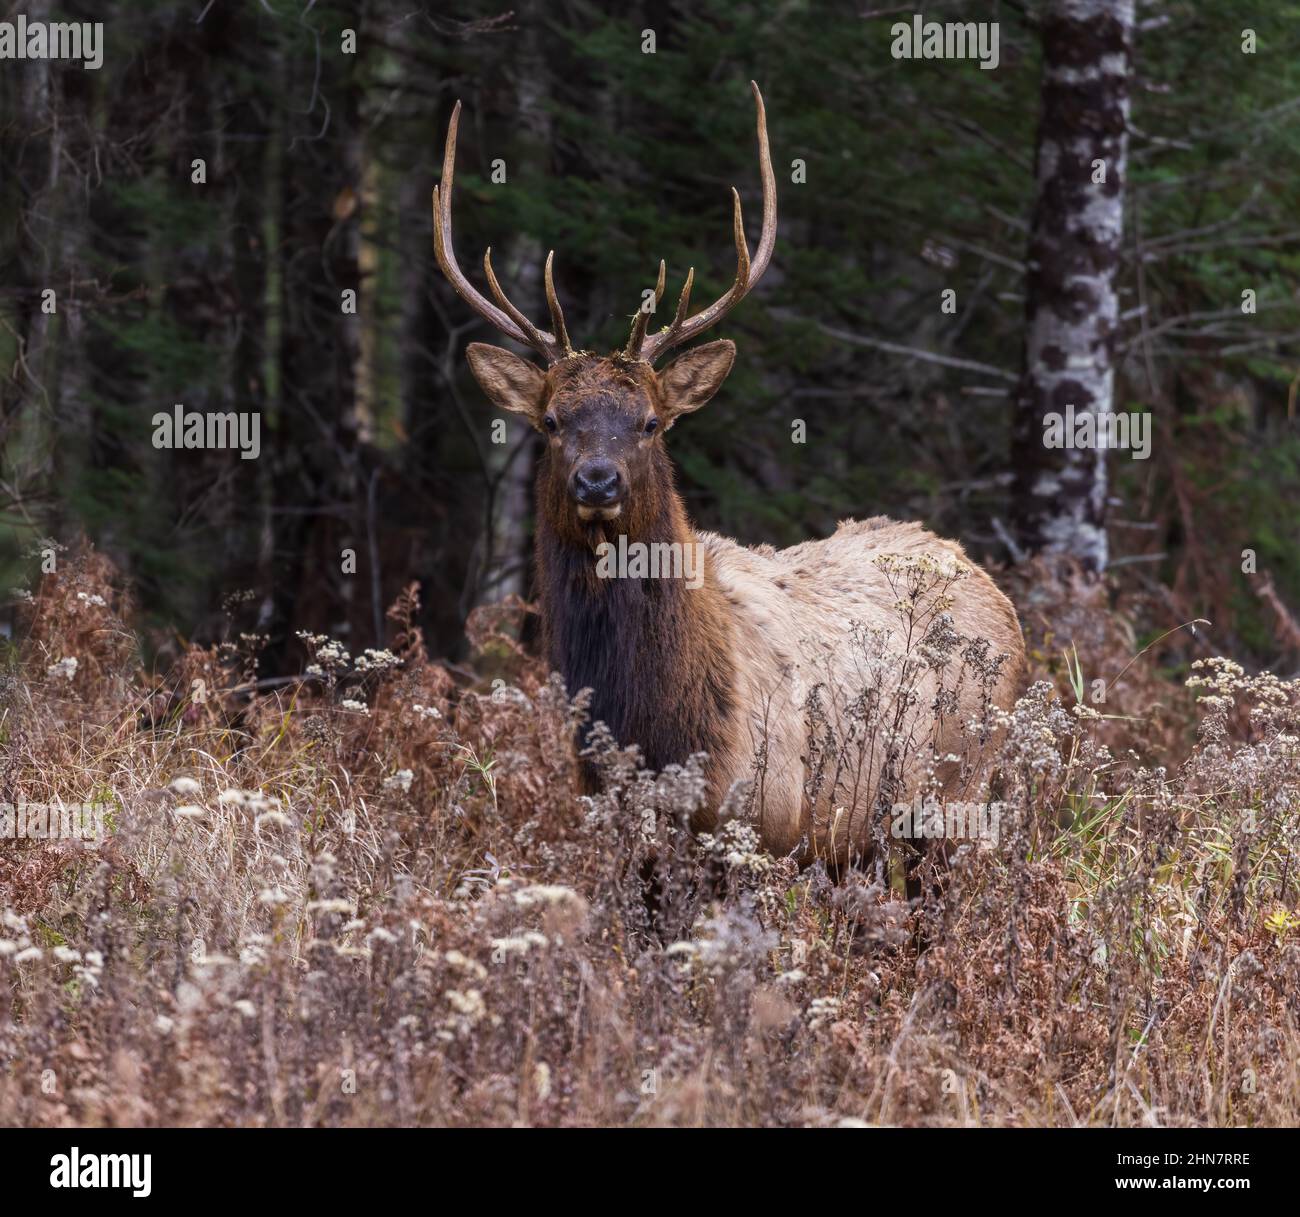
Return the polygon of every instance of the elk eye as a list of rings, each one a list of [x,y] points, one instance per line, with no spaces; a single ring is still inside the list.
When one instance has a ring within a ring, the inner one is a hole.
[[[558,429],[558,424],[554,415],[548,413],[544,417],[544,425],[547,431],[552,434],[556,433]]]
[[[659,426],[659,419],[652,415],[646,422],[644,426],[644,434],[649,435],[653,434]]]

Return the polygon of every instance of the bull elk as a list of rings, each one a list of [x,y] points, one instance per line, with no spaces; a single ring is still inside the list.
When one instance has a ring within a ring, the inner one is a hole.
[[[664,436],[680,418],[701,408],[715,396],[734,363],[735,343],[721,339],[687,350],[658,372],[656,360],[715,325],[752,290],[769,264],[777,235],[776,189],[761,92],[753,83],[764,208],[761,235],[752,259],[745,238],[739,194],[732,189],[736,274],[729,290],[706,308],[690,313],[693,271],[688,271],[670,324],[649,333],[650,308],[637,311],[625,348],[603,356],[572,348],[547,255],[544,280],[552,330],[540,330],[503,293],[487,250],[482,267],[494,304],[468,281],[453,250],[452,199],[460,102],[450,119],[440,186],[433,190],[434,245],[438,264],[458,294],[487,322],[540,356],[543,368],[503,348],[471,342],[466,353],[472,373],[495,406],[525,417],[547,442],[537,477],[536,555],[544,650],[571,690],[592,689],[591,713],[623,744],[635,743],[655,770],[705,752],[708,796],[694,827],[709,830],[731,792],[748,789],[762,842],[770,851],[844,859],[869,852],[887,770],[894,765],[889,794],[907,800],[945,764],[944,789],[955,789],[954,744],[958,725],[1013,700],[1023,664],[1023,640],[1014,608],[985,572],[968,564],[960,545],[884,517],[841,523],[833,536],[778,551],[695,530],[677,491]],[[983,682],[971,680],[943,690],[937,673],[918,663],[902,709],[876,747],[863,750],[852,778],[816,791],[809,734],[812,703],[841,741],[852,735],[866,663],[862,639],[899,634],[897,569],[908,565],[960,573],[932,621],[990,653]],[[702,556],[702,579],[602,577],[598,560],[606,542]],[[929,744],[899,765],[899,737]],[[652,303],[663,297],[666,268],[661,260]]]

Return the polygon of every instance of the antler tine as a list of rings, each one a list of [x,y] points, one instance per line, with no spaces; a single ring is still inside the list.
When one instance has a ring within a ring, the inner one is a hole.
[[[670,334],[680,331],[689,309],[690,297],[693,285],[694,268],[690,267],[682,289],[675,314],[674,319],[669,328]]]
[[[733,226],[737,257],[737,273],[732,286],[723,297],[688,320],[684,319],[690,284],[689,278],[673,324],[665,329],[647,337],[640,351],[640,358],[646,362],[652,362],[670,348],[694,337],[714,324],[748,293],[766,270],[775,245],[777,218],[775,175],[771,163],[764,102],[756,82],[750,81],[755,103],[760,166],[763,189],[763,223],[758,247],[752,262],[744,235],[742,212],[738,192],[733,188]]]
[[[453,248],[451,202],[453,188],[458,128],[462,104],[458,100],[454,107],[449,125],[445,147],[441,185],[433,188],[434,249],[439,266],[458,294],[477,312],[497,328],[516,341],[528,343],[527,335],[507,316],[485,299],[469,282],[457,263]]]
[[[660,341],[660,349],[667,349],[675,340],[675,335],[680,331],[689,309],[689,303],[693,285],[694,267],[689,268],[680,294],[673,321],[657,337]],[[624,356],[633,361],[645,359],[648,363],[651,357],[642,356],[642,348],[648,316],[640,312],[633,326],[633,333]],[[662,294],[663,278],[663,263],[661,260],[660,285],[656,295],[656,304]]]
[[[538,329],[508,300],[495,278],[490,265],[490,248],[485,255],[485,269],[491,290],[501,307],[492,304],[469,281],[459,266],[454,253],[451,208],[458,128],[462,103],[457,100],[450,119],[444,153],[441,184],[434,187],[432,197],[435,257],[440,268],[455,290],[478,314],[511,339],[532,347],[550,363],[572,354],[552,280],[550,258],[547,263],[546,284],[548,303],[557,332],[556,337]]]
[[[524,341],[543,354],[547,354],[558,346],[552,336],[540,330],[507,298],[495,275],[490,261],[491,247],[485,250],[483,266],[490,290],[500,306],[510,318],[525,334]]]
[[[644,301],[638,308],[634,317],[628,342],[624,351],[624,357],[631,361],[638,361],[650,317],[661,302],[665,287],[666,275],[666,262],[661,259],[659,266],[657,281],[654,291],[654,309],[646,310]]]
[[[554,251],[550,250],[546,261],[544,275],[546,296],[556,339],[562,350],[565,357],[571,356],[573,353],[562,310],[555,290],[552,271]]]
[[[759,242],[750,270],[750,283],[751,287],[765,273],[775,247],[777,223],[776,181],[771,159],[764,101],[756,82],[750,81],[756,104],[760,168],[763,193],[763,219]]]

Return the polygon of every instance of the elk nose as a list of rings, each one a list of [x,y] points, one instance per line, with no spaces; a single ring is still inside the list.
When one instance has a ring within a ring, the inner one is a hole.
[[[622,480],[617,466],[610,461],[597,459],[585,462],[574,471],[572,482],[573,497],[582,506],[598,507],[611,505],[620,498],[622,490]]]

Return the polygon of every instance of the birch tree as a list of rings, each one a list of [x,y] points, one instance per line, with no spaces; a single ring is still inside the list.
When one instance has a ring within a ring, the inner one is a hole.
[[[1060,553],[1076,558],[1087,571],[1101,572],[1108,561],[1105,515],[1108,492],[1104,428],[1092,427],[1097,439],[1092,447],[1045,446],[1045,416],[1073,409],[1076,419],[1090,413],[1098,423],[1113,409],[1116,340],[1119,314],[1117,283],[1121,252],[1134,24],[1134,0],[1051,0],[1044,18],[1040,123],[1036,159],[1036,196],[1028,259],[1025,338],[1013,436],[1015,516],[1021,543],[1028,552]]]

